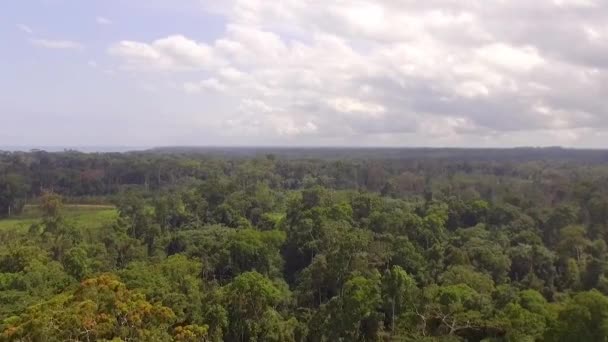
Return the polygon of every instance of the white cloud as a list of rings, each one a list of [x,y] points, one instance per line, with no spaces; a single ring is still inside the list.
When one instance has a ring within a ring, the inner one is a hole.
[[[364,32],[371,33],[382,31],[384,29],[387,22],[384,8],[379,5],[371,3],[364,3],[356,4],[356,3],[352,6],[341,9],[335,9],[341,12],[335,13],[337,16],[344,15],[349,24],[356,27]],[[341,13],[343,10],[344,14]]]
[[[456,93],[462,96],[472,98],[482,96],[488,96],[490,92],[488,88],[482,83],[477,81],[465,81],[457,86]]]
[[[60,40],[38,39],[31,39],[30,41],[34,46],[51,49],[81,50],[85,47],[81,43],[73,41],[67,40]]]
[[[448,139],[468,131],[475,131],[478,129],[474,123],[468,118],[455,116],[451,117],[436,117],[430,116],[422,120],[420,124],[420,129],[429,135],[437,138]]]
[[[108,51],[112,55],[122,58],[128,68],[137,69],[160,70],[193,70],[207,68],[213,65],[215,62],[212,48],[206,44],[197,42],[180,35],[174,35],[159,39],[149,44],[133,41],[125,40],[111,46]]]
[[[277,134],[281,136],[296,136],[317,133],[318,129],[317,125],[309,121],[302,124],[298,124],[289,118],[279,117],[272,117],[271,121]]]
[[[502,43],[493,43],[477,50],[477,55],[482,59],[493,65],[506,68],[512,71],[518,71],[527,72],[543,63],[543,58],[538,53],[535,48],[531,47],[518,48]]]
[[[247,98],[243,100],[242,99],[240,109],[245,112],[257,114],[258,113],[271,113],[277,110],[270,106],[263,101],[258,99]]]
[[[33,34],[34,32],[32,28],[27,25],[23,24],[18,24],[17,27],[20,30],[28,34]]]
[[[554,4],[559,7],[575,7],[592,8],[597,6],[597,1],[593,0],[553,0]]]
[[[224,38],[216,42],[216,47],[219,53],[229,59],[231,59],[241,65],[252,66],[258,66],[262,64],[266,64],[281,63],[288,49],[284,42],[279,35],[272,32],[262,30],[252,27],[248,27],[237,25],[228,25],[226,35]]]
[[[101,16],[97,16],[95,20],[97,24],[102,25],[111,25],[112,23],[113,22],[109,19],[105,17]]]
[[[589,0],[513,0],[488,3],[483,0],[438,0],[420,1],[366,0],[299,1],[228,0],[203,6],[226,18],[225,30],[212,40],[201,42],[183,35],[173,35],[151,41],[126,40],[113,45],[108,50],[124,66],[137,71],[190,72],[189,79],[200,79],[201,70],[205,75],[203,81],[183,83],[183,92],[201,94],[191,97],[204,103],[206,94],[219,104],[217,119],[234,135],[269,137],[311,137],[356,143],[381,137],[383,143],[400,143],[407,136],[419,138],[420,142],[460,143],[481,140],[508,143],[525,136],[536,143],[537,139],[553,139],[551,132],[570,132],[564,143],[573,144],[585,138],[583,130],[608,131],[608,106],[602,101],[608,79],[608,42],[604,39],[608,34],[608,3]]]
[[[366,102],[361,101],[357,99],[345,97],[341,97],[329,100],[329,105],[335,110],[339,112],[346,113],[355,113],[364,114],[370,117],[377,117],[385,112],[386,110],[384,106],[378,104]]]
[[[218,73],[220,77],[229,82],[237,82],[243,79],[244,75],[243,73],[236,69],[231,67],[226,67],[228,68],[221,68]]]
[[[184,91],[191,94],[199,93],[206,90],[211,90],[220,92],[225,90],[227,86],[215,78],[211,78],[198,82],[186,82],[183,87]]]

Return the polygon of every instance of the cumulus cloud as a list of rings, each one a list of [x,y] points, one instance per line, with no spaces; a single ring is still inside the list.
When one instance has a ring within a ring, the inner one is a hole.
[[[125,40],[111,46],[108,51],[112,55],[123,58],[127,67],[134,69],[163,70],[179,70],[183,71],[200,69],[212,66],[214,62],[213,49],[205,43],[200,43],[180,35],[173,35],[165,38],[159,39],[151,43],[147,43]]]
[[[227,0],[220,4],[204,5],[206,10],[224,17],[227,22],[223,34],[208,42],[200,42],[182,35],[172,35],[149,42],[126,40],[109,47],[109,54],[119,58],[125,67],[145,71],[184,71],[190,80],[183,83],[183,90],[189,94],[220,93],[230,105],[221,107],[225,127],[236,134],[253,135],[339,137],[345,142],[379,141],[383,144],[402,144],[404,136],[448,144],[477,140],[515,143],[519,138],[523,145],[542,137],[546,144],[575,144],[586,136],[583,132],[598,134],[608,131],[608,106],[603,99],[608,89],[608,3],[594,0],[517,0],[489,2],[485,0],[437,0],[419,1],[363,0],[301,1]],[[197,76],[202,70],[206,73],[204,79]]]
[[[357,99],[341,97],[342,98],[334,98],[329,101],[329,105],[335,110],[342,113],[351,113],[367,115],[371,118],[378,117],[386,111],[385,107],[381,105],[373,103],[363,102]]]

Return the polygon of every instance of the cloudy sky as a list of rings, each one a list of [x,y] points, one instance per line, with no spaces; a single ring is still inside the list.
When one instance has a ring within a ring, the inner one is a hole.
[[[608,147],[608,0],[228,0],[4,0],[0,6],[0,145],[139,146],[186,145],[446,146],[539,146]]]

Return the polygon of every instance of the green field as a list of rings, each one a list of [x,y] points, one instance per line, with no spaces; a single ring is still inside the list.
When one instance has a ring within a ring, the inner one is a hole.
[[[113,222],[117,217],[117,212],[114,206],[108,205],[65,205],[63,209],[63,213],[67,222],[80,228],[85,229],[94,229]],[[0,230],[9,229],[14,229],[26,231],[33,224],[40,222],[41,218],[41,213],[37,206],[27,206],[21,214],[5,219],[0,219]]]

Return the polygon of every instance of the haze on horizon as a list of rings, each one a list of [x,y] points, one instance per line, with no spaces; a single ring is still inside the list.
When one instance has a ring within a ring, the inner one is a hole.
[[[0,146],[432,146],[493,147],[528,146],[555,146],[605,148],[608,135],[608,2],[600,0],[550,0],[470,1],[448,0],[410,1],[378,0],[329,1],[199,0],[170,1],[166,0],[28,0],[3,2],[0,7]]]

